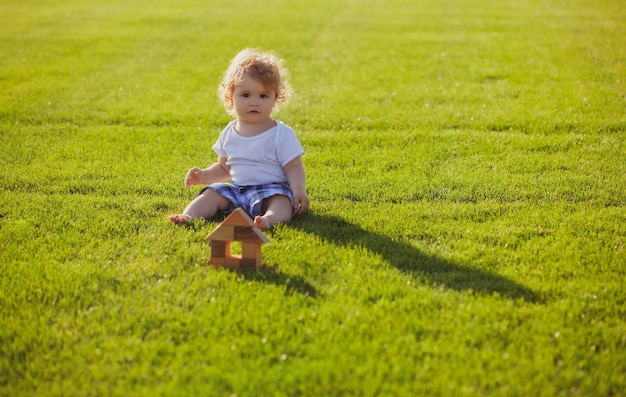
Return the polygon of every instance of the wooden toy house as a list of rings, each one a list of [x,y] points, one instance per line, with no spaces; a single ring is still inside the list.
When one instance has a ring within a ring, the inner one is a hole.
[[[205,238],[210,241],[211,253],[209,264],[222,267],[234,269],[254,268],[259,269],[261,266],[261,246],[270,241],[256,226],[253,221],[243,209],[237,208],[219,225]],[[231,241],[241,242],[241,255],[235,255],[231,253]]]

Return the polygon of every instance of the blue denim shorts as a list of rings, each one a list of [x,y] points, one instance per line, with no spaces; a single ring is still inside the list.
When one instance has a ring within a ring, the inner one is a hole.
[[[219,194],[227,199],[232,203],[232,207],[223,213],[227,214],[240,207],[252,217],[261,216],[264,214],[263,207],[263,201],[266,199],[276,195],[282,195],[288,197],[293,207],[293,195],[289,185],[290,184],[286,183],[274,183],[262,185],[248,186],[242,186],[229,183],[217,183],[211,184],[203,188],[199,194],[201,194],[209,188],[215,191]],[[293,215],[297,214],[297,208]]]

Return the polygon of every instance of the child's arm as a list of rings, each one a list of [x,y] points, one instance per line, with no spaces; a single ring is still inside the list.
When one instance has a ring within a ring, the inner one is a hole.
[[[205,169],[201,169],[196,167],[190,169],[185,178],[185,187],[188,188],[193,185],[202,184],[209,184],[227,181],[230,177],[230,167],[226,163],[226,158],[220,156],[217,162]]]
[[[306,193],[305,186],[305,174],[303,165],[300,155],[287,164],[284,169],[289,184],[293,194],[294,202],[294,208],[299,208],[298,214],[302,214],[308,210],[310,203],[310,201]]]

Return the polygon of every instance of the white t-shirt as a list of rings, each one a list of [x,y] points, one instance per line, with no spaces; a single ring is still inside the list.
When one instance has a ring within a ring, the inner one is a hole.
[[[236,121],[231,121],[221,133],[213,148],[218,155],[227,158],[227,163],[230,167],[231,179],[232,184],[245,186],[258,185],[281,182],[288,182],[283,167],[295,158],[304,154],[303,149],[293,130],[282,122],[276,120],[276,126],[258,135],[251,137],[243,137],[234,129]]]

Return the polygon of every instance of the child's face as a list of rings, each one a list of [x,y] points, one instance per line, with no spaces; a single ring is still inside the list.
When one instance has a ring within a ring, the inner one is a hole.
[[[247,74],[244,74],[242,81],[234,88],[233,95],[233,104],[239,120],[248,123],[254,124],[266,122],[272,112],[275,102],[276,94],[273,90],[269,90],[259,81],[252,78]]]

